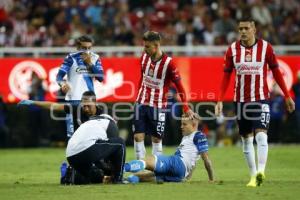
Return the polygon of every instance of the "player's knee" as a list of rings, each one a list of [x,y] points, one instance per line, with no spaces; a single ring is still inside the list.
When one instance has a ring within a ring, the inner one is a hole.
[[[267,134],[264,132],[258,132],[255,137],[256,141],[258,145],[267,145],[268,144],[267,139]]]
[[[152,135],[152,142],[155,143],[160,143],[161,142],[161,138],[153,137]]]
[[[144,141],[144,134],[140,133],[138,133],[134,135],[134,139],[136,142],[140,142]]]

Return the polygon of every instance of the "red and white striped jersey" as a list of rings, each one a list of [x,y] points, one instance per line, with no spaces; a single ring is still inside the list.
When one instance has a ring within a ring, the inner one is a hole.
[[[233,69],[235,69],[236,75],[235,80],[235,84],[234,101],[239,102],[249,102],[262,100],[269,99],[269,92],[267,82],[267,73],[268,67],[272,69],[272,68],[279,67],[272,47],[269,43],[262,39],[258,39],[254,45],[250,47],[245,47],[240,44],[240,41],[233,42],[227,50],[225,57],[224,68],[224,72],[232,72]]]
[[[137,102],[141,104],[145,104],[152,107],[165,108],[167,104],[167,94],[170,86],[172,82],[180,81],[180,76],[178,71],[173,62],[171,57],[170,57],[165,54],[163,54],[160,60],[153,62],[150,57],[150,56],[145,53],[143,53],[140,60],[141,64],[142,78],[137,98]]]

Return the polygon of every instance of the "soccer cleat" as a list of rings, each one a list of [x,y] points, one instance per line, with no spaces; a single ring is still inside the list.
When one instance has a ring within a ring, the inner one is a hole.
[[[261,186],[263,182],[265,179],[265,174],[263,172],[259,172],[256,176],[256,180],[257,186]]]
[[[257,176],[252,176],[250,180],[246,186],[249,187],[256,187],[257,186],[256,177]]]

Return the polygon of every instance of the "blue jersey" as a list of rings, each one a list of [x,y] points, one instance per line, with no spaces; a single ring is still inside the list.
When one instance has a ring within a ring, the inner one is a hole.
[[[208,142],[206,137],[202,132],[198,131],[183,137],[180,144],[177,149],[175,153],[175,155],[180,156],[180,157],[184,164],[186,169],[185,177],[189,176],[192,171],[196,165],[196,163],[199,159],[200,158],[200,154],[208,151]]]
[[[67,75],[67,81],[71,88],[66,95],[65,100],[81,100],[82,94],[86,91],[94,91],[94,86],[93,82],[94,78],[101,82],[103,81],[103,70],[99,55],[92,52],[89,53],[91,57],[92,65],[90,66],[84,63],[83,59],[81,57],[82,51],[78,51],[80,52],[71,53],[64,59],[63,63],[60,68],[57,77],[57,82],[62,82],[65,75]]]

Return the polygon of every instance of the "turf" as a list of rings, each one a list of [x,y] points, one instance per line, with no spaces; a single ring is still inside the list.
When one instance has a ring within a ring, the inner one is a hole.
[[[200,160],[191,181],[184,183],[167,183],[161,184],[149,183],[145,183],[133,185],[100,185],[78,186],[62,186],[58,184],[59,180],[59,168],[61,163],[64,159],[64,149],[14,149],[0,150],[0,200],[6,200],[15,199],[20,200],[24,200],[28,199],[33,200],[37,199],[42,200],[56,200],[65,199],[77,200],[100,199],[119,200],[123,199],[130,200],[136,199],[143,200],[152,199],[176,200],[174,199],[187,200],[192,199],[211,200],[218,199],[233,200],[231,199],[246,200],[262,199],[279,200],[300,199],[300,173],[299,146],[271,146],[266,174],[267,179],[263,186],[258,188],[250,188],[244,187],[248,180],[248,171],[240,147],[211,148],[210,152],[210,156],[213,162],[216,177],[219,182],[213,183],[209,183],[202,162]],[[133,159],[133,149],[129,147],[127,153],[127,160]],[[165,147],[166,154],[174,152],[174,147]]]

